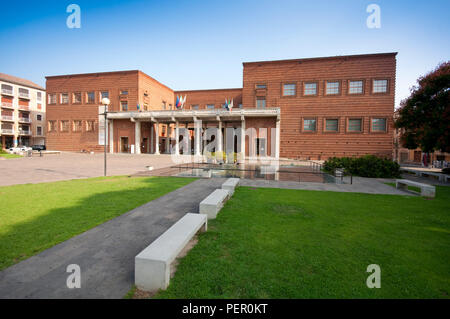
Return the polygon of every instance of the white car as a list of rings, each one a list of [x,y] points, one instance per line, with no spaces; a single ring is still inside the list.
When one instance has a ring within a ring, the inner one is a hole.
[[[31,147],[23,146],[18,146],[20,147],[16,147],[10,148],[8,149],[9,153],[14,154],[30,151],[33,149]]]

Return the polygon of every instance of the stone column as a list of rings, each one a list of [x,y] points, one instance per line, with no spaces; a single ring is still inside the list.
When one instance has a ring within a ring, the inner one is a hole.
[[[114,153],[114,133],[113,124],[113,120],[109,120],[109,151],[110,153]]]
[[[241,152],[243,157],[242,160],[246,159],[245,158],[245,141],[246,143],[245,132],[246,128],[245,119],[243,116],[241,119]]]
[[[135,154],[141,154],[141,122],[137,120],[135,122]]]
[[[179,123],[180,122],[176,121],[175,134],[175,155],[179,155]]]
[[[276,129],[275,146],[275,158],[278,159],[280,155],[280,120],[278,117],[276,120]]]
[[[219,117],[218,129],[217,138],[217,152],[222,152],[223,148],[222,147],[223,138],[222,137],[222,122]]]
[[[170,133],[171,135],[170,128],[170,124],[167,124],[166,127],[166,153],[169,154],[170,154]]]
[[[194,130],[195,134],[194,138],[195,146],[195,154],[196,156],[200,156],[201,154],[201,129],[200,122],[196,120],[194,120]]]
[[[159,146],[159,122],[156,121],[155,124],[155,150],[154,154],[156,155],[160,155]]]

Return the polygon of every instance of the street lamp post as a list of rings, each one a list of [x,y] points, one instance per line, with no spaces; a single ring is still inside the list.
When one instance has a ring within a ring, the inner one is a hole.
[[[102,98],[102,103],[104,106],[104,114],[103,112],[104,118],[104,176],[108,175],[107,174],[107,111],[108,113],[107,109],[110,103],[110,101],[109,99],[105,97],[106,98]]]

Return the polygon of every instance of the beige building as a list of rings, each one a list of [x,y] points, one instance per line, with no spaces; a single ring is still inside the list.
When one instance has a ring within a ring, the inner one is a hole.
[[[46,101],[46,96],[44,88],[28,80],[5,74],[0,72],[1,102],[0,131],[0,142],[3,148],[7,148],[17,146],[45,145]]]

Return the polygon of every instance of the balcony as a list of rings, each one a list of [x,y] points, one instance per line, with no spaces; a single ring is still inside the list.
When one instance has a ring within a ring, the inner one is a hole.
[[[13,91],[14,90],[6,89],[2,88],[1,90],[1,94],[3,95],[14,96]]]
[[[14,135],[14,129],[2,129],[4,128],[0,129],[0,133],[3,135]]]
[[[31,130],[27,129],[28,130],[23,129],[19,129],[19,135],[31,135]]]
[[[21,92],[19,92],[19,98],[26,99],[30,99],[29,97],[29,93]]]
[[[7,121],[14,122],[14,116],[8,115],[1,115],[0,119],[3,121]]]
[[[1,102],[1,107],[4,108],[8,108],[12,109],[14,108],[12,103],[8,102]]]
[[[29,118],[19,117],[19,122],[24,123],[31,123],[31,119]]]
[[[29,111],[29,106],[27,105],[20,105],[19,104],[18,109],[24,111]]]

